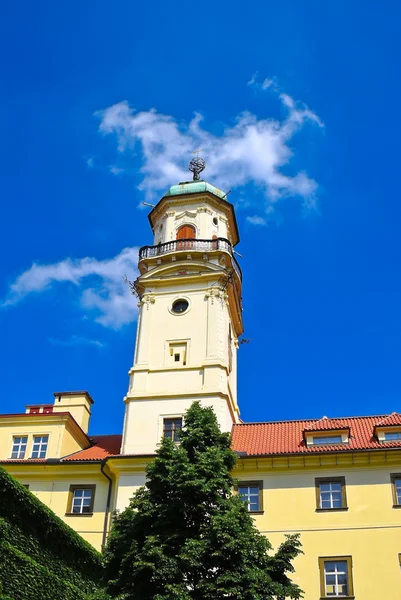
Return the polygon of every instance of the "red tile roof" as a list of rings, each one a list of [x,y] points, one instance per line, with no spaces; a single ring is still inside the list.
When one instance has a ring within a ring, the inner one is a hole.
[[[401,414],[394,412],[393,413],[389,415],[380,421],[376,423],[376,427],[397,426],[401,426]]]
[[[117,434],[113,435],[108,435],[92,436],[91,439],[93,445],[86,449],[77,452],[62,459],[62,462],[83,461],[98,461],[113,455],[118,455],[120,452],[122,438],[122,434]]]
[[[374,427],[388,417],[383,416],[353,417],[342,418],[337,420],[350,429],[350,435],[349,442],[339,445],[331,445],[307,446],[304,439],[303,432],[316,426],[322,420],[291,421],[239,424],[233,426],[233,437],[232,446],[235,451],[245,453],[250,456],[269,455],[336,452],[341,451],[397,448],[401,448],[401,441],[396,441],[380,443],[374,435]]]
[[[304,430],[306,432],[320,431],[339,430],[349,429],[349,425],[342,420],[334,419],[323,416],[320,420],[311,422]]]

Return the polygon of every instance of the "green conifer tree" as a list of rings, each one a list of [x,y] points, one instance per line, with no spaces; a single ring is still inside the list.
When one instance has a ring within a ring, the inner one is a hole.
[[[112,596],[133,600],[278,600],[302,598],[302,592],[286,575],[293,572],[292,561],[301,551],[298,536],[288,536],[276,553],[272,556],[270,542],[258,532],[243,501],[232,493],[235,482],[231,475],[237,457],[230,447],[230,434],[220,432],[214,412],[211,408],[203,408],[196,401],[186,413],[179,445],[164,438],[153,462],[147,467],[147,483],[133,497],[128,508],[116,517],[105,554],[107,589]]]

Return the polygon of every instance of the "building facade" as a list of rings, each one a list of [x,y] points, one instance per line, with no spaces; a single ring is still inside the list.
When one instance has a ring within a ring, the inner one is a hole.
[[[222,431],[232,431],[232,445],[239,458],[234,474],[239,480],[238,491],[254,517],[257,526],[276,548],[287,533],[300,533],[304,554],[296,558],[294,580],[305,592],[307,600],[336,597],[366,600],[398,600],[401,596],[401,432],[401,414],[336,419],[324,417],[320,420],[242,423],[237,400],[237,342],[243,331],[241,298],[242,274],[233,250],[239,239],[234,208],[222,191],[201,179],[172,186],[148,215],[153,234],[153,244],[139,249],[139,277],[131,286],[139,302],[139,313],[133,365],[130,369],[122,435],[88,436],[88,430],[93,401],[88,392],[56,392],[53,404],[27,405],[25,413],[0,415],[0,463],[95,547],[100,549],[106,540],[113,510],[123,510],[136,490],[145,483],[145,467],[152,459],[162,437],[177,438],[185,412],[194,400],[213,407]]]

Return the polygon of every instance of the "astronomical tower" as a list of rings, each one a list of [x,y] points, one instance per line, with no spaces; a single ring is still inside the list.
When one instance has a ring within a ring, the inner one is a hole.
[[[242,275],[233,250],[239,238],[234,208],[223,191],[200,179],[200,173],[206,164],[199,156],[190,162],[193,180],[172,186],[151,211],[148,217],[153,234],[153,244],[140,248],[138,265],[140,276],[131,286],[140,300],[134,361],[129,373],[129,388],[124,400],[126,405],[122,446],[122,454],[153,454],[163,436],[175,438],[185,412],[194,400],[199,400],[203,406],[212,406],[216,414],[221,430],[230,432],[233,424],[239,422],[239,411],[237,401],[237,358],[238,338],[243,332],[241,299]]]

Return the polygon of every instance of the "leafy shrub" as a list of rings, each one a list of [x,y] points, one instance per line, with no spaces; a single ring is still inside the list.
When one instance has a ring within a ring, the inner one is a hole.
[[[10,600],[46,600],[88,600],[88,595],[96,593],[102,578],[102,564],[101,555],[23,486],[0,467],[0,600],[6,600],[11,596]]]

